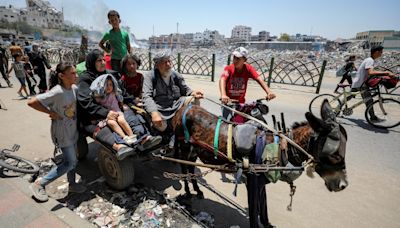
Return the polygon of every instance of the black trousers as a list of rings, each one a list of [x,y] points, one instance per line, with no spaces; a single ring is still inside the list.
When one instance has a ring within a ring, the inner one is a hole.
[[[1,64],[0,67],[0,72],[3,78],[7,83],[9,86],[10,84],[10,82],[8,78],[6,73],[6,69],[5,69],[3,64]]]
[[[37,71],[34,73],[38,73],[37,74],[40,79],[38,87],[41,93],[42,92],[43,92],[47,90],[48,89],[47,84],[46,78],[46,74],[45,70],[41,71]]]

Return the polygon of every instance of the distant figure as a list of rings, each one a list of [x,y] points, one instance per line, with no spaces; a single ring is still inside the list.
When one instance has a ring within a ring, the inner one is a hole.
[[[30,61],[33,67],[34,73],[37,74],[40,79],[39,84],[39,93],[43,93],[47,91],[46,71],[45,66],[47,69],[51,69],[51,67],[43,53],[39,51],[39,47],[37,44],[33,44],[32,47],[32,51],[30,54]]]
[[[9,80],[7,73],[6,73],[8,69],[8,59],[6,55],[6,50],[1,47],[0,48],[0,72],[3,78],[6,82],[9,87],[12,87],[12,85],[10,81]],[[1,88],[1,83],[0,86]]]
[[[366,101],[365,104],[367,108],[373,101],[371,94],[368,87],[364,82],[368,80],[369,77],[374,76],[388,76],[393,77],[395,76],[392,72],[388,71],[378,71],[374,70],[374,66],[375,60],[381,57],[383,52],[383,46],[376,46],[371,48],[371,56],[365,59],[361,64],[357,71],[357,73],[352,84],[352,90],[353,92],[362,90],[361,91],[362,98]],[[369,114],[371,116],[370,120],[376,122],[380,122],[384,121],[376,116],[373,108],[371,108]]]
[[[75,178],[76,173],[75,168],[77,163],[76,150],[76,145],[78,137],[77,122],[77,88],[75,84],[76,80],[76,72],[74,66],[69,63],[61,63],[57,65],[56,70],[51,76],[50,81],[55,82],[54,86],[48,92],[37,96],[28,102],[29,106],[48,115],[51,120],[51,132],[52,140],[56,147],[61,149],[63,156],[62,163],[52,168],[43,178],[39,178],[29,186],[34,198],[42,202],[49,200],[45,188],[45,186],[66,173],[69,184],[69,193],[82,193],[86,191],[86,187],[76,183]],[[52,87],[54,83],[50,83]]]
[[[14,70],[16,76],[21,85],[17,93],[18,93],[19,96],[25,98],[30,98],[27,91],[26,86],[26,77],[24,67],[24,63],[22,60],[22,55],[18,53],[16,54],[15,55],[15,61],[12,63],[10,68],[8,72],[8,77],[12,70]],[[22,91],[24,91],[26,95],[27,96],[23,96]]]
[[[104,57],[106,64],[105,66],[107,70],[112,70],[111,59],[111,47],[109,39],[108,41],[106,41],[104,45],[109,52],[104,51]]]
[[[245,103],[245,95],[246,95],[248,79],[251,78],[258,82],[258,83],[266,93],[266,99],[269,100],[274,99],[276,96],[260,76],[257,72],[250,64],[246,63],[248,54],[248,50],[243,47],[239,47],[234,50],[233,54],[233,63],[225,67],[220,79],[219,86],[220,91],[221,101],[224,104],[228,103],[230,99],[235,99],[241,104]],[[224,118],[229,120],[232,116],[232,112],[228,110],[223,108],[222,113]]]
[[[24,54],[22,48],[13,41],[12,40],[11,45],[9,48],[12,58],[13,56],[14,61],[18,53],[20,56],[24,56],[22,55]]]
[[[348,81],[349,85],[352,85],[352,81],[351,72],[357,70],[355,66],[354,62],[356,58],[355,55],[351,55],[346,61],[346,65],[344,67],[345,72],[342,77],[339,83],[336,88],[335,87],[334,93],[337,93],[338,87],[339,89],[339,84],[341,84],[346,80]]]
[[[88,52],[88,39],[87,35],[82,35],[81,39],[81,43],[79,51],[78,63],[80,63],[84,61],[85,61],[86,56]]]
[[[32,46],[30,45],[28,41],[25,41],[25,44],[24,49],[25,55],[29,55],[32,50]]]
[[[26,78],[26,79],[28,86],[30,94],[30,96],[36,95],[35,88],[35,87],[37,84],[37,82],[35,78],[34,79],[33,68],[31,65],[29,61],[29,58],[26,54],[24,57],[24,67]]]
[[[113,70],[120,72],[120,63],[122,59],[127,53],[131,53],[131,48],[130,44],[129,35],[126,31],[120,28],[120,22],[121,22],[119,13],[114,10],[108,11],[108,17],[109,23],[112,27],[112,29],[105,33],[99,44],[100,48],[107,52],[111,52],[111,65]],[[104,44],[108,40],[110,40],[111,50],[107,50]]]

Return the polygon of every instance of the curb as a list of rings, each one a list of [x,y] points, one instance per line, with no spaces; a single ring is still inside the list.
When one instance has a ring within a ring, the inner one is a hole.
[[[72,211],[67,208],[54,199],[50,198],[47,202],[41,203],[37,203],[31,198],[31,194],[29,190],[29,183],[21,178],[10,178],[5,180],[5,182],[28,197],[30,199],[31,199],[36,206],[46,213],[55,216],[59,220],[64,223],[69,227],[89,228],[93,228],[94,226],[86,220],[82,219]]]

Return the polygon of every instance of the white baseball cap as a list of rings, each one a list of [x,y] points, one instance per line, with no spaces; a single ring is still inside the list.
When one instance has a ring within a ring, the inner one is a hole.
[[[239,47],[235,49],[232,54],[237,57],[239,57],[237,58],[243,57],[247,58],[248,54],[248,50],[243,47]]]

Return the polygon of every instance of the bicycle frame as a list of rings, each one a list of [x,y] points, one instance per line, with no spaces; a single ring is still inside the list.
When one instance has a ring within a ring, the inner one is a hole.
[[[360,95],[365,91],[361,89],[361,90],[354,92],[344,90],[344,92],[335,97],[334,101],[338,100],[343,104],[341,107],[335,107],[334,109],[336,112],[344,110],[343,109],[344,106],[346,109],[350,109],[352,110],[361,105],[361,104],[365,104],[366,102],[364,98],[362,99],[358,102],[350,106],[348,105],[348,101],[358,95]],[[378,96],[378,100],[380,101],[380,106],[383,112],[385,112],[384,110],[381,102],[382,100],[381,92],[380,91],[379,86],[375,88],[366,88],[371,92],[371,100],[374,97]],[[341,100],[339,100],[342,97],[344,98]]]

